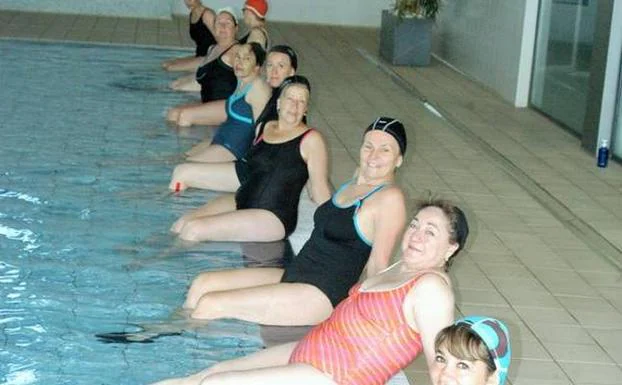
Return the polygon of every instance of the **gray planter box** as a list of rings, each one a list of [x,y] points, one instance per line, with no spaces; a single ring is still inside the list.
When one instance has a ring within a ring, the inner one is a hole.
[[[429,19],[409,18],[404,18],[401,20],[391,12],[383,9],[381,23],[379,53],[382,58],[394,65],[401,65],[424,66],[429,65],[430,61],[432,32],[434,21]]]

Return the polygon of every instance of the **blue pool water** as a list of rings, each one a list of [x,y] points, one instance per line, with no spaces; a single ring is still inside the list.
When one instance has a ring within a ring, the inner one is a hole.
[[[155,257],[173,243],[167,231],[173,220],[187,210],[204,202],[208,194],[194,190],[180,195],[169,195],[166,188],[173,167],[180,155],[201,137],[201,130],[177,131],[166,124],[163,118],[166,107],[198,98],[169,92],[165,85],[173,78],[159,69],[160,60],[188,53],[165,50],[69,44],[53,44],[0,40],[0,323],[0,385],[29,384],[143,384],[167,377],[187,374],[217,361],[253,351],[262,345],[256,325],[230,320],[213,322],[203,328],[174,337],[163,338],[152,344],[103,344],[93,337],[96,332],[121,330],[127,323],[164,320],[181,304],[189,281],[201,270],[243,266],[242,252],[238,245],[208,244],[177,251],[167,258]]]

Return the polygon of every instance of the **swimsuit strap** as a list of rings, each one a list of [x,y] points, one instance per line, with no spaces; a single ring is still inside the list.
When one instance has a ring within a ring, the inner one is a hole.
[[[256,137],[253,141],[253,145],[255,145],[262,141],[263,141],[263,136],[265,125],[270,122],[267,122],[260,126],[260,127]],[[307,130],[300,135],[285,142],[288,142],[295,139],[302,136],[301,143],[303,138],[312,131],[316,130],[312,128],[308,128]]]
[[[356,208],[355,214],[357,213],[364,200],[375,193],[376,192],[382,189],[386,186],[388,186],[386,184],[382,184],[377,186],[376,186],[355,202]]]
[[[358,213],[362,204],[368,197],[387,186],[385,183],[380,185],[376,186],[362,197],[357,200],[354,204],[355,208],[353,215],[353,221],[358,235],[364,242],[370,246],[372,246],[372,242],[366,237],[361,229],[358,218]]]
[[[249,124],[253,124],[253,119],[243,115],[239,114],[233,110],[233,104],[239,100],[245,98],[245,97],[251,88],[253,83],[251,82],[244,87],[241,91],[233,94],[227,99],[227,110],[230,115],[234,118],[245,123]],[[238,79],[238,87],[240,83]]]

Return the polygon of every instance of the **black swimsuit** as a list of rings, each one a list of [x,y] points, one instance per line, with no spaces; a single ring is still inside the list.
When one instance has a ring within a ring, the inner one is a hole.
[[[265,42],[264,47],[263,45],[264,50],[268,50],[269,44],[269,36],[265,29],[261,28],[260,27],[260,31],[264,34],[265,38]],[[246,44],[248,41],[251,32],[248,32],[248,33],[238,40],[239,44]]]
[[[246,157],[235,164],[236,173],[241,184],[235,195],[237,209],[248,209],[253,208],[269,210],[283,223],[286,238],[296,229],[298,214],[298,208],[301,192],[307,181],[309,176],[306,163],[300,154],[300,145],[303,139],[313,129],[309,129],[297,137],[283,143],[266,143],[260,135],[249,151]]]
[[[192,13],[190,13],[189,19],[189,34],[191,38],[196,44],[195,56],[199,57],[206,56],[208,49],[211,45],[216,44],[216,40],[211,32],[203,22],[202,17],[206,10],[204,10],[199,18],[196,23],[192,23]]]
[[[235,90],[237,86],[237,79],[232,68],[223,61],[222,57],[233,45],[228,48],[217,58],[199,67],[196,73],[196,80],[201,86],[201,99],[203,103],[215,100],[227,99]]]
[[[378,186],[348,206],[339,206],[335,201],[337,196],[347,185],[343,185],[332,198],[317,208],[314,215],[314,228],[310,238],[304,245],[300,252],[285,269],[281,282],[306,283],[314,286],[321,290],[331,302],[334,307],[348,295],[348,291],[359,279],[368,261],[372,248],[371,242],[366,239],[360,231],[358,225],[358,210],[365,199],[385,186]]]

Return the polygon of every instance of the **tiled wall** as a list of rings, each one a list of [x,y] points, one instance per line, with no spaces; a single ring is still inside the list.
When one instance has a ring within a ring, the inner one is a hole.
[[[149,18],[170,18],[173,0],[63,0],[0,0],[0,10],[11,10],[41,12],[96,15],[105,16],[119,16]]]
[[[514,103],[516,98],[522,38],[522,29],[526,3],[534,0],[462,0],[444,2],[437,21],[433,51],[440,58],[495,91],[505,99]]]

